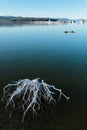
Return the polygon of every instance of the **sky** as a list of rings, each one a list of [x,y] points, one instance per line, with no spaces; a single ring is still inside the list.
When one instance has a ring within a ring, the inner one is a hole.
[[[87,20],[87,0],[0,0],[0,16],[7,16],[5,15],[12,16],[17,16],[34,17],[49,17],[70,18],[86,18]]]

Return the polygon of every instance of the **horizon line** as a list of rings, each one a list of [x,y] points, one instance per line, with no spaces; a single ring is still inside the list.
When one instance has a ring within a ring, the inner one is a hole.
[[[30,18],[59,18],[63,19],[61,18],[70,19],[83,19],[87,20],[87,18],[75,18],[63,17],[52,17],[48,16],[50,17],[46,16],[28,16],[16,15],[0,15],[0,17],[17,17]]]

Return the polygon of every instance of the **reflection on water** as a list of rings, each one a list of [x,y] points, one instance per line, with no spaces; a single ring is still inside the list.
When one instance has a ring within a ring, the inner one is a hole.
[[[18,26],[8,27],[6,26],[0,27],[0,77],[1,97],[2,95],[2,87],[13,80],[15,80],[27,78],[32,79],[38,77],[40,77],[46,80],[49,84],[53,84],[57,87],[62,89],[67,95],[71,97],[70,101],[68,104],[64,103],[62,103],[58,106],[55,109],[51,116],[49,111],[47,112],[48,116],[48,117],[42,116],[44,117],[38,117],[38,119],[34,119],[34,121],[31,121],[31,125],[29,125],[26,121],[24,128],[21,129],[25,129],[26,126],[26,130],[30,128],[32,129],[36,129],[40,130],[44,129],[50,130],[48,129],[57,130],[69,130],[76,129],[83,130],[87,129],[86,121],[87,99],[87,44],[87,28],[86,30],[87,26],[86,24],[82,25],[72,24],[74,25],[69,24],[71,25],[56,25],[46,26],[48,25],[40,26]],[[18,129],[17,126],[18,122],[15,116],[13,120],[8,119],[8,113],[1,109],[3,109],[3,105],[0,106],[1,107],[0,112],[3,113],[7,114],[5,119],[1,113],[0,116],[0,121],[1,119],[0,128],[3,129],[9,128],[12,130],[13,125],[14,129]],[[65,29],[66,30],[73,30],[77,33],[73,34],[64,34]],[[6,123],[6,127],[2,124]],[[14,126],[14,122],[16,122],[15,126]]]

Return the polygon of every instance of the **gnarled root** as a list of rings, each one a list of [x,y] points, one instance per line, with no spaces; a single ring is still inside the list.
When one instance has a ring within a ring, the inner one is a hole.
[[[66,100],[69,100],[69,97],[66,96],[61,90],[62,89],[59,89],[55,88],[55,86],[47,84],[44,80],[39,81],[39,78],[36,79],[32,80],[27,79],[19,80],[13,83],[14,84],[9,84],[4,87],[3,90],[3,94],[4,92],[2,100],[6,102],[6,109],[12,108],[13,110],[17,109],[21,109],[22,107],[23,111],[23,115],[22,122],[23,124],[26,113],[30,110],[32,110],[34,116],[35,113],[36,115],[37,107],[39,110],[42,104],[42,98],[44,101],[45,102],[49,104],[50,103],[56,103],[56,100],[55,100],[53,95],[57,92],[55,91],[59,92],[58,99],[59,102],[61,98],[61,96],[64,96]]]

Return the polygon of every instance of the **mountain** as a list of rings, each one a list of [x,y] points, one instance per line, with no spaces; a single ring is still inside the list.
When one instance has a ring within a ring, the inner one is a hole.
[[[48,24],[52,23],[53,24],[57,23],[62,24],[67,23],[71,23],[79,21],[80,20],[76,20],[65,18],[56,18],[42,17],[28,17],[14,16],[0,16],[0,25],[9,24],[33,24],[31,23],[38,24],[47,24],[48,22]]]

